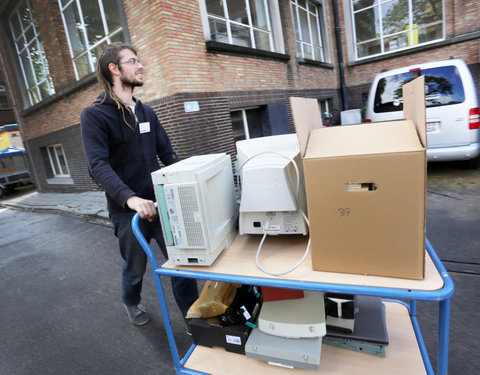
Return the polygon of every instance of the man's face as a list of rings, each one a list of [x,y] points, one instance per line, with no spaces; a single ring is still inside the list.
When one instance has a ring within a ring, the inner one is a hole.
[[[143,85],[143,66],[140,62],[137,57],[133,52],[128,49],[125,49],[119,52],[120,57],[118,65],[119,70],[121,74],[120,77],[120,81],[123,86],[132,88]]]

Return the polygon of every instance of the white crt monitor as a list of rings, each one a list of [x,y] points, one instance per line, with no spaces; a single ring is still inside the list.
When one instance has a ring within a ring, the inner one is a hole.
[[[235,235],[238,212],[234,194],[234,184],[231,160],[230,156],[224,153],[194,156],[156,171],[151,174],[157,200],[169,261],[177,265],[211,265],[218,255],[225,249],[229,247]]]
[[[238,141],[236,144],[241,193],[239,227],[240,234],[262,234],[266,232],[270,234],[308,234],[308,226],[303,216],[307,214],[306,198],[304,185],[303,166],[297,134],[282,135],[270,136]]]

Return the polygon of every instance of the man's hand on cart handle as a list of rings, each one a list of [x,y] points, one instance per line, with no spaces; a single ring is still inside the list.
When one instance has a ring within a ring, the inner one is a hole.
[[[144,199],[134,195],[128,198],[126,202],[127,206],[131,209],[139,213],[141,219],[147,219],[151,222],[155,216],[157,212],[153,201]]]

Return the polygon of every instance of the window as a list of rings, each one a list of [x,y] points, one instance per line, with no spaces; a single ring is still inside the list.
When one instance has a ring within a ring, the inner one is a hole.
[[[270,51],[275,52],[270,11],[270,0],[205,0],[206,11],[208,16],[208,20],[210,40],[241,46]]]
[[[443,39],[444,33],[443,0],[351,0],[351,10],[353,17],[353,27],[356,55],[358,59],[391,52],[401,49],[407,49],[423,44]]]
[[[28,95],[28,98],[31,105],[38,103],[47,97],[55,93],[43,47],[36,22],[34,11],[30,4],[29,0],[25,0],[19,4],[9,17],[9,25],[13,38],[17,55],[19,59],[19,64],[24,80]]]
[[[253,108],[243,109],[231,112],[232,124],[234,139],[236,141],[260,137],[264,136],[263,132],[262,123],[262,112],[260,107]]]
[[[332,121],[333,115],[330,110],[331,106],[330,101],[329,99],[325,100],[318,100],[318,105],[319,107],[322,120],[324,126],[330,126]]]
[[[64,150],[63,152],[63,147],[60,143],[55,145],[47,146],[47,152],[50,163],[51,169],[54,177],[70,177],[69,171],[65,157]]]
[[[0,86],[0,110],[7,110],[11,109],[11,108],[6,90],[5,86],[1,85]]]
[[[120,14],[116,0],[58,0],[62,14],[62,17],[68,40],[71,55],[77,80],[95,71],[96,62],[99,55],[105,46],[110,43],[115,42],[124,41]]]
[[[465,102],[465,95],[461,77],[458,69],[454,66],[445,66],[412,71],[386,77],[379,80],[375,94],[374,108],[374,112],[381,113],[403,110],[403,105],[402,86],[421,75],[425,76],[425,104],[427,108],[460,103]]]
[[[296,48],[297,56],[306,59],[321,61],[325,61],[325,54],[322,39],[322,23],[323,15],[321,6],[311,1],[303,0],[292,0],[291,3],[292,7],[293,21],[295,30]]]

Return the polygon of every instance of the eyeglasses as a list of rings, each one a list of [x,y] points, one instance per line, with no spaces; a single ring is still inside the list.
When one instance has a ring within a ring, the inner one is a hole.
[[[122,64],[137,65],[141,64],[141,61],[138,59],[133,58],[131,59],[127,60],[129,61],[120,62],[117,64]]]

